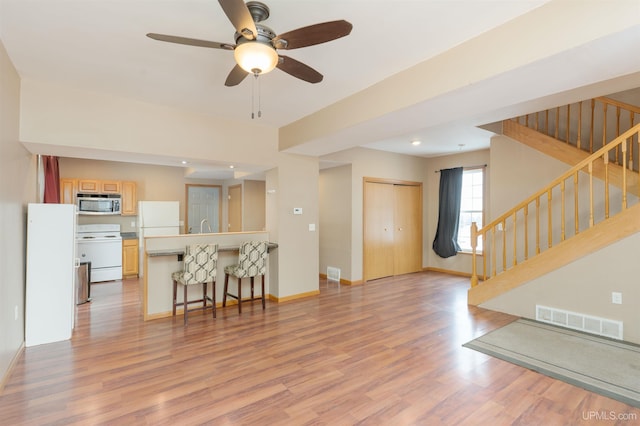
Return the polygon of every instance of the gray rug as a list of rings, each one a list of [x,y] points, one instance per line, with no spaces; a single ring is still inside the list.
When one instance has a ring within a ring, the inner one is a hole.
[[[636,407],[640,407],[640,346],[525,319],[520,319],[469,342],[463,346],[510,362]]]

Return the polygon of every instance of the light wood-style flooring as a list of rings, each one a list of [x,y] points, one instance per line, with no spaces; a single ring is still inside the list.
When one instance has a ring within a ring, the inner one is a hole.
[[[352,287],[320,281],[321,295],[279,304],[270,301],[263,312],[259,302],[244,305],[241,317],[234,305],[220,310],[215,321],[210,313],[193,312],[185,329],[181,316],[142,322],[138,281],[130,280],[92,285],[93,302],[77,307],[77,327],[71,341],[26,348],[15,367],[0,398],[0,425],[181,425],[200,424],[223,425],[509,425],[632,424],[640,422],[640,410],[466,348],[461,344],[512,321],[514,317],[466,305],[467,279],[430,271],[379,280]]]

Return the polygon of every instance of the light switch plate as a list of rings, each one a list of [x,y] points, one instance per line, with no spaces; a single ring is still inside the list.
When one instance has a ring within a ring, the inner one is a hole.
[[[309,231],[315,231],[316,229],[316,228],[315,224],[309,224]]]
[[[302,213],[302,208],[294,208],[293,210],[293,214],[296,215],[301,215]]]

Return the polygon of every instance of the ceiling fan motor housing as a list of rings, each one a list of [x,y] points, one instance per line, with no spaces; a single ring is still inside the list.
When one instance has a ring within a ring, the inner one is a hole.
[[[271,46],[271,41],[277,34],[270,28],[265,25],[261,24],[256,24],[256,28],[258,33],[255,40],[249,40],[240,33],[236,31],[234,37],[237,45],[247,42],[251,42],[256,41],[262,43],[267,44]]]

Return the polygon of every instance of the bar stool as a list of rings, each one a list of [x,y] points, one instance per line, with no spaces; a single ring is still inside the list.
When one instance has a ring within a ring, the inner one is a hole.
[[[198,244],[186,246],[183,264],[183,270],[172,273],[173,287],[173,308],[172,315],[176,316],[176,306],[184,306],[184,325],[188,324],[188,305],[194,303],[203,303],[201,308],[193,309],[190,311],[200,310],[204,310],[208,307],[207,302],[211,300],[213,309],[213,317],[216,318],[216,291],[215,286],[217,269],[218,249],[218,244],[212,244],[204,245]],[[195,300],[187,300],[187,293],[188,287],[196,284],[202,284],[203,288],[202,298]],[[184,288],[184,293],[183,302],[177,302],[177,288],[178,284],[182,284]],[[207,297],[207,286],[210,281],[213,287],[212,298]]]
[[[262,309],[265,310],[265,283],[266,261],[268,250],[268,242],[264,241],[251,241],[242,243],[239,249],[239,259],[238,264],[225,267],[225,278],[222,307],[226,306],[226,300],[228,296],[237,300],[239,313],[241,313],[242,296],[241,289],[241,284],[242,278],[250,277],[251,289],[251,298],[243,301],[252,301],[262,299]],[[228,286],[229,276],[233,276],[237,278],[238,287],[236,296],[228,292]],[[261,285],[262,291],[259,298],[254,297],[254,278],[261,275]]]

